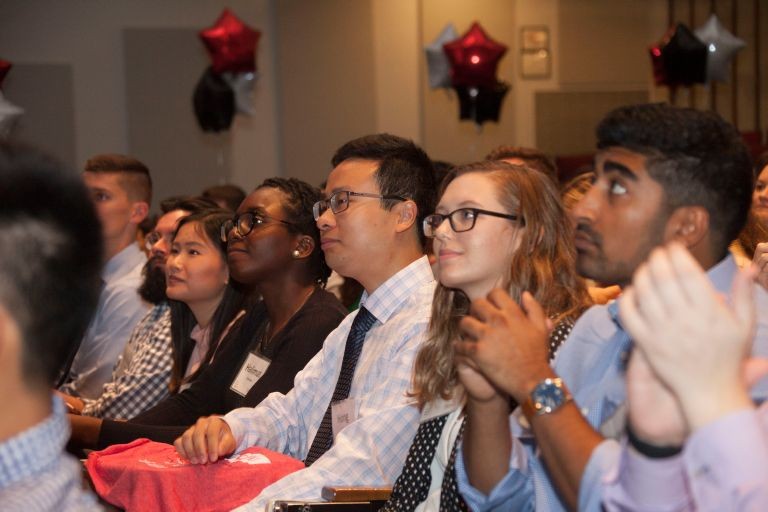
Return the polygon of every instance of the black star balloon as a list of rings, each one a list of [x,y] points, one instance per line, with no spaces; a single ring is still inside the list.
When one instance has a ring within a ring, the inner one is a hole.
[[[712,14],[705,24],[695,30],[695,35],[706,45],[707,53],[706,75],[708,80],[713,81],[726,81],[727,79],[729,65],[731,60],[737,52],[745,47],[746,43],[741,39],[730,33],[721,23],[716,15]]]
[[[458,85],[454,87],[459,98],[460,114],[460,120],[472,120],[479,126],[488,121],[498,122],[500,117],[500,111],[505,97],[509,89],[509,85],[502,82],[498,82],[492,86],[472,87]]]
[[[666,85],[672,87],[706,82],[707,48],[684,24],[678,24],[667,32],[662,40],[650,48],[650,52],[656,85]]]

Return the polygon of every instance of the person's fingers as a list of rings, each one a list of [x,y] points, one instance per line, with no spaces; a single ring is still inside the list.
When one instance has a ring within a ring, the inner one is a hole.
[[[473,317],[483,322],[487,322],[493,314],[497,311],[496,307],[484,298],[479,298],[472,301],[470,305],[469,316]]]
[[[649,314],[654,321],[659,321],[667,317],[672,309],[686,303],[687,298],[681,287],[680,278],[671,262],[673,251],[677,246],[673,245],[669,249],[665,247],[658,247],[652,251],[645,268],[646,273],[640,276],[645,281],[638,281],[637,291],[640,296],[639,301],[641,309]]]
[[[485,330],[485,323],[470,316],[464,316],[459,323],[459,329],[464,336],[473,342],[481,338]]]
[[[494,306],[497,310],[497,314],[500,312],[511,318],[515,319],[523,317],[524,314],[521,308],[513,298],[509,295],[507,291],[498,288],[492,290],[488,295],[488,302]]]
[[[702,300],[711,301],[719,301],[717,292],[712,285],[704,270],[695,259],[691,253],[681,244],[677,243],[671,243],[668,248],[669,262],[673,269],[673,274],[672,278],[679,283],[680,289],[683,295],[682,304],[694,304],[701,303]]]
[[[462,357],[466,360],[470,360],[476,355],[478,342],[474,341],[459,340],[454,343],[454,350],[456,355]]]
[[[538,328],[545,331],[548,331],[547,326],[548,317],[542,307],[529,291],[524,291],[521,298],[523,308],[526,313],[529,320]]]
[[[175,444],[179,453],[193,464],[200,463],[197,459],[192,438],[194,432],[195,426],[192,426],[185,431],[180,438],[178,438]]]
[[[201,463],[206,463],[208,460],[208,445],[207,441],[208,429],[208,424],[209,418],[201,418],[197,421],[191,437],[192,445],[195,454],[195,458]]]

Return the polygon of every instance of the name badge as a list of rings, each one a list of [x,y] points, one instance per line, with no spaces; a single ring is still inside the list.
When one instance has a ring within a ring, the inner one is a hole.
[[[350,424],[356,420],[355,402],[355,398],[349,398],[332,404],[332,429],[334,440],[339,433]]]
[[[246,396],[255,383],[259,381],[270,365],[271,361],[261,356],[251,352],[247,357],[236,377],[232,383],[230,389],[241,396]]]

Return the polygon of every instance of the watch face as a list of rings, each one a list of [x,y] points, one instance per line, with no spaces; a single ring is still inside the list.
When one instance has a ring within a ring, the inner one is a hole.
[[[534,389],[531,396],[533,400],[535,409],[539,412],[544,413],[549,413],[561,406],[568,399],[564,389],[553,382],[542,382]]]

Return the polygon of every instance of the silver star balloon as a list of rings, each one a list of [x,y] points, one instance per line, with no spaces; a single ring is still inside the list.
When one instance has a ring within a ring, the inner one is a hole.
[[[730,61],[737,52],[746,46],[745,41],[735,36],[726,29],[714,13],[709,18],[706,23],[694,31],[695,35],[707,46],[707,79],[710,81],[718,81],[725,82],[727,78]]]
[[[450,64],[448,59],[443,50],[443,44],[456,40],[458,36],[456,29],[452,23],[448,23],[443,29],[436,39],[424,48],[426,55],[429,80],[429,84],[432,89],[447,88],[451,88]]]
[[[222,73],[222,77],[230,86],[234,92],[235,100],[235,105],[237,112],[250,116],[254,115],[253,98],[253,92],[256,80],[259,78],[259,72],[248,72],[234,73],[226,72]]]

